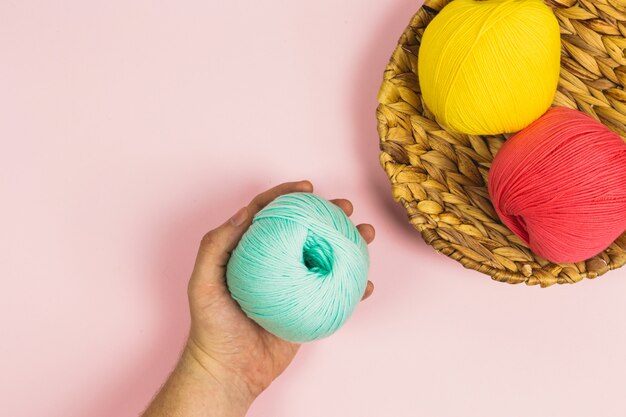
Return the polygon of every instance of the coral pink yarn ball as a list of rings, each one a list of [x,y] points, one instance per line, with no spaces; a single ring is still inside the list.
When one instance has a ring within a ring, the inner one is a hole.
[[[492,163],[488,181],[489,191],[493,204],[501,220],[538,255],[551,261],[561,263],[583,261],[603,251],[626,229],[626,144],[621,137],[583,112],[555,106],[530,125],[507,140],[497,154]]]

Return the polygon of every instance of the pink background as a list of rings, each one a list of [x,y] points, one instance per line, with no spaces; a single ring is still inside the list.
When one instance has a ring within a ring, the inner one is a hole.
[[[542,289],[496,283],[432,251],[409,226],[402,209],[392,201],[387,180],[378,164],[374,109],[383,70],[396,41],[420,3],[408,0],[228,1],[82,1],[42,2],[5,0],[0,3],[0,232],[0,275],[3,281],[0,308],[0,414],[14,417],[136,416],[141,411],[175,363],[188,328],[186,284],[201,234],[230,216],[254,194],[281,181],[310,178],[323,197],[349,197],[355,205],[354,221],[374,223],[378,233],[371,252],[375,293],[334,337],[305,346],[291,368],[254,404],[250,417],[388,416],[479,417],[612,417],[626,415],[626,269],[573,286]]]

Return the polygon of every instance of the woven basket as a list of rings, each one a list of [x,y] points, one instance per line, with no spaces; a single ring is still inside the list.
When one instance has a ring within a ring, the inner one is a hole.
[[[471,136],[448,131],[441,127],[424,105],[420,92],[417,74],[420,40],[425,28],[432,19],[450,0],[427,0],[414,16],[401,38],[386,68],[379,96],[377,115],[381,154],[380,161],[391,182],[394,199],[403,205],[412,224],[435,250],[458,261],[464,266],[489,275],[496,281],[546,286],[578,282],[585,278],[594,278],[626,264],[626,232],[600,254],[583,262],[564,264],[554,264],[536,255],[499,220],[490,201],[486,184],[491,161],[506,138],[505,136]],[[578,109],[594,117],[626,139],[626,55],[626,0],[547,0],[546,4],[552,8],[561,26],[562,51],[560,80],[553,105]]]

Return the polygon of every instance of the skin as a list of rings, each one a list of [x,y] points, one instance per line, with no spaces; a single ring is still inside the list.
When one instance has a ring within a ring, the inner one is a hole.
[[[300,346],[281,339],[271,334],[248,318],[230,296],[226,284],[225,272],[230,255],[251,223],[254,215],[266,205],[280,195],[293,192],[313,192],[313,186],[308,180],[281,184],[258,195],[246,206],[237,211],[229,220],[203,237],[188,287],[191,322],[190,334],[180,359],[172,373],[142,417],[240,417],[245,415],[253,401],[264,390],[281,374],[292,361]],[[361,224],[356,226],[367,243],[374,239],[374,228],[368,224]],[[343,198],[332,201],[349,216],[353,210],[352,204]],[[369,280],[363,299],[369,297],[373,291],[373,285]]]

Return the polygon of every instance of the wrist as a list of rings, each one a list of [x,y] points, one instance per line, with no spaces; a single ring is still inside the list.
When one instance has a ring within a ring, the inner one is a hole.
[[[200,383],[206,387],[207,393],[211,393],[215,396],[219,396],[222,401],[229,405],[234,415],[245,415],[252,403],[257,398],[250,391],[245,383],[236,375],[229,371],[226,367],[215,360],[202,349],[200,345],[191,338],[189,338],[186,345],[180,360],[179,366],[194,377]]]

